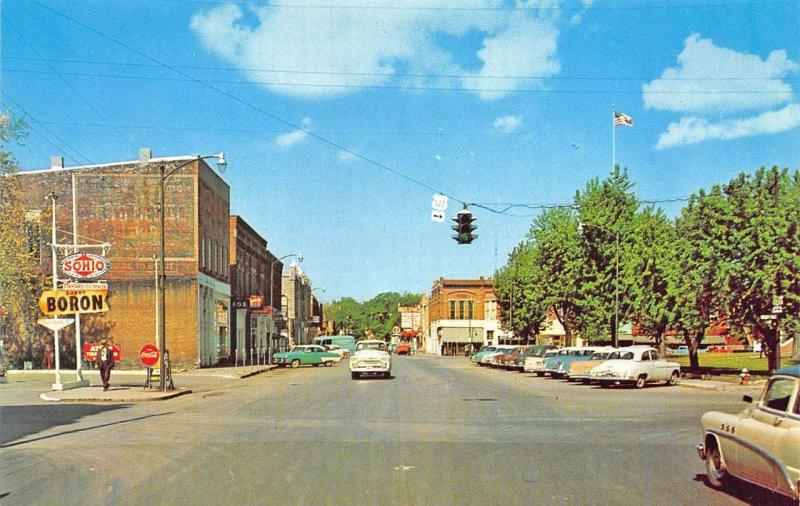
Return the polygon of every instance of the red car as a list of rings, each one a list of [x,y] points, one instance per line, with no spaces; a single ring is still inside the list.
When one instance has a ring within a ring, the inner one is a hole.
[[[400,355],[408,355],[410,351],[410,348],[409,343],[405,342],[399,342],[396,346],[395,354]]]

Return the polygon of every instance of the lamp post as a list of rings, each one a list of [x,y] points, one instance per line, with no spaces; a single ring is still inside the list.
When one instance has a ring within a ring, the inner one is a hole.
[[[595,225],[590,225],[582,223],[579,223],[578,228],[578,232],[582,234],[585,227],[593,227],[608,233],[613,233],[615,237],[615,283],[614,306],[614,324],[612,328],[612,347],[617,348],[618,346],[619,309],[619,245],[620,235],[619,230],[612,232],[602,227]]]
[[[179,170],[193,163],[210,158],[216,158],[219,171],[224,173],[227,163],[224,157],[224,153],[221,152],[213,155],[199,156],[178,165],[167,172],[164,164],[160,165],[159,170],[160,177],[159,182],[159,238],[160,242],[159,249],[159,265],[160,269],[159,282],[159,322],[160,326],[159,339],[159,347],[162,354],[159,369],[159,388],[162,392],[167,390],[166,373],[165,365],[167,352],[166,347],[166,308],[165,299],[166,295],[165,246],[165,187],[169,178]]]

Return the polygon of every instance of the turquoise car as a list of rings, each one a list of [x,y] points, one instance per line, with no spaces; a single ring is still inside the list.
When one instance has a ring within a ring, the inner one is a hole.
[[[323,346],[313,345],[302,345],[294,347],[291,351],[276,353],[273,357],[275,363],[280,367],[286,367],[287,365],[293,368],[297,368],[303,365],[309,365],[316,366],[323,365],[330,366],[341,361],[341,356],[336,353],[327,351]]]
[[[480,350],[471,357],[471,362],[480,364],[481,358],[488,353],[492,353],[496,351],[496,346],[482,346]]]

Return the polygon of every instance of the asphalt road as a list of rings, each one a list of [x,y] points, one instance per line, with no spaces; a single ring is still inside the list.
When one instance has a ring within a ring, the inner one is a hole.
[[[705,485],[705,468],[693,449],[700,436],[699,417],[710,408],[733,412],[742,408],[741,394],[656,386],[643,389],[603,389],[473,366],[465,358],[395,357],[392,379],[351,380],[346,362],[331,368],[283,369],[241,380],[190,380],[195,393],[167,401],[131,405],[47,404],[38,401],[37,384],[0,386],[0,502],[4,504],[276,504],[434,505],[585,504],[780,504],[780,498],[740,483],[729,492],[719,492]]]

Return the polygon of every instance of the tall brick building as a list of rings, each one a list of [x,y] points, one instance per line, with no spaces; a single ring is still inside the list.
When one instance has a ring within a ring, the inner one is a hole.
[[[230,190],[224,180],[206,163],[191,156],[151,158],[148,150],[142,150],[141,160],[64,168],[62,158],[54,158],[51,169],[21,172],[16,176],[24,179],[26,209],[34,211],[47,209],[46,195],[52,191],[58,196],[56,213],[57,229],[72,231],[73,183],[75,187],[76,226],[80,237],[112,243],[107,256],[113,265],[107,275],[111,308],[105,317],[112,325],[111,337],[122,346],[123,362],[138,365],[137,352],[144,343],[156,343],[156,318],[155,257],[159,251],[159,166],[164,165],[167,171],[187,162],[191,162],[170,177],[165,188],[166,254],[166,341],[174,366],[208,366],[227,359],[231,346],[228,321],[230,312],[229,257]],[[48,269],[47,248],[43,248],[42,269]],[[72,242],[72,238],[60,234],[59,242]],[[50,232],[49,223],[40,223],[43,232]],[[84,333],[84,341],[92,341],[92,336]]]
[[[463,354],[466,346],[479,347],[485,344],[497,344],[504,335],[497,318],[497,303],[493,287],[493,279],[480,278],[459,280],[440,278],[434,282],[430,298],[427,302],[427,317],[430,327],[429,332],[423,334],[425,338],[425,353],[450,355]]]
[[[231,347],[238,355],[238,361],[252,362],[267,359],[274,351],[284,349],[286,344],[278,332],[275,317],[280,304],[281,276],[283,265],[268,249],[268,242],[260,235],[240,216],[230,216],[230,245],[231,297],[233,310],[231,314]],[[269,300],[270,294],[273,294],[273,300]],[[274,277],[270,281],[270,272]]]

